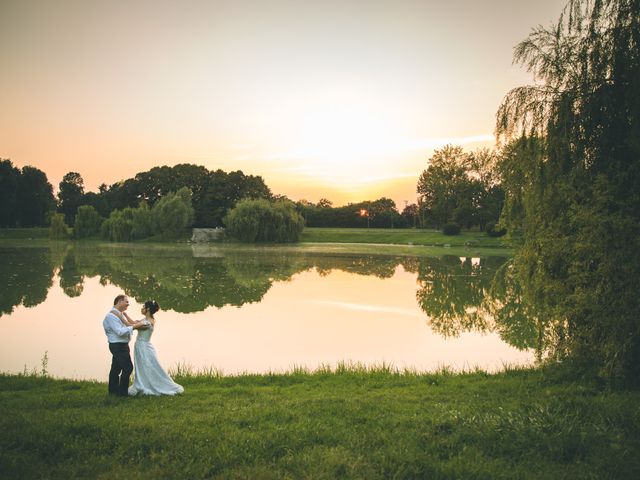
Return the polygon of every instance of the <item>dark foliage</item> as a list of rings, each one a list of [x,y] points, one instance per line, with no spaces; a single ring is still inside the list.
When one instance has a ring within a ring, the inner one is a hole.
[[[263,199],[246,199],[239,202],[229,213],[225,219],[228,235],[243,242],[252,243],[258,242],[287,243],[298,242],[304,227],[304,219],[297,211],[293,203],[285,200],[279,200],[273,203]]]
[[[84,188],[84,183],[81,175],[76,172],[68,172],[63,178],[59,185],[58,200],[58,211],[65,216],[65,223],[68,225],[73,226],[78,207],[83,204]]]
[[[52,185],[48,181],[45,173],[33,166],[25,166],[21,170],[13,166],[11,160],[0,160],[0,227],[29,227],[44,226],[48,224],[49,214],[55,207]]]
[[[442,232],[445,235],[458,235],[460,232],[460,227],[458,224],[454,223],[448,223],[444,225]]]
[[[320,200],[318,204],[302,201],[297,203],[298,209],[305,219],[305,225],[309,227],[380,228],[405,228],[409,225],[408,218],[399,213],[393,200],[384,197],[377,200],[354,203],[339,207],[333,207],[330,202],[325,199]]]
[[[548,338],[550,352],[559,358],[570,357],[573,364],[593,367],[612,381],[633,384],[640,384],[640,297],[636,289],[640,276],[640,70],[640,0],[606,0],[591,2],[571,0],[556,25],[549,29],[538,27],[516,48],[515,59],[535,74],[536,85],[516,88],[508,94],[498,112],[498,132],[507,142],[502,167],[507,195],[503,220],[511,232],[521,235],[522,240],[514,263],[525,287],[525,299],[539,307],[551,333]]]
[[[501,228],[495,224],[491,223],[486,225],[485,230],[488,236],[496,238],[502,237],[502,236],[506,235],[507,231],[505,228]]]
[[[240,170],[228,173],[221,170],[210,171],[203,166],[188,164],[180,164],[172,167],[167,166],[155,167],[147,171],[136,174],[134,178],[127,179],[108,186],[103,184],[97,193],[91,192],[84,194],[80,204],[93,206],[101,216],[108,218],[114,210],[123,210],[127,208],[137,208],[142,200],[151,208],[170,192],[176,192],[185,187],[191,191],[194,214],[191,220],[193,227],[223,227],[223,219],[227,213],[240,200],[246,198],[272,198],[272,193],[260,176],[246,175]]]
[[[477,226],[483,229],[486,223],[497,221],[503,204],[504,195],[495,166],[497,159],[496,153],[486,149],[480,149],[471,153],[465,153],[460,146],[449,145],[435,151],[429,162],[429,167],[420,174],[417,186],[418,200],[418,217],[422,228],[432,227],[439,228],[447,223],[456,223],[466,228]]]

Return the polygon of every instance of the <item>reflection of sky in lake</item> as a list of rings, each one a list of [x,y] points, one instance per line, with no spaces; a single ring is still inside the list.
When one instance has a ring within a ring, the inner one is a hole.
[[[391,363],[399,368],[412,367],[421,370],[433,370],[444,365],[466,370],[477,366],[493,372],[506,364],[524,364],[533,362],[533,353],[520,351],[501,340],[497,333],[463,333],[459,337],[446,339],[429,328],[426,315],[416,302],[416,274],[407,272],[399,265],[391,278],[357,275],[336,270],[321,275],[314,269],[295,274],[290,281],[275,282],[260,302],[237,306],[210,307],[203,311],[189,314],[164,311],[157,313],[157,327],[152,340],[165,367],[172,367],[181,361],[195,368],[215,367],[227,373],[279,371],[302,365],[311,369],[321,364],[335,364],[341,361],[361,362],[367,364]],[[85,278],[82,294],[72,299],[65,295],[55,281],[44,302],[32,308],[17,305],[12,314],[0,317],[0,371],[15,373],[39,367],[43,353],[48,352],[50,374],[60,377],[85,378],[106,381],[110,358],[102,326],[102,320],[113,299],[122,290],[114,285],[101,286],[97,277]],[[139,315],[140,305],[132,299],[129,313],[136,319]]]

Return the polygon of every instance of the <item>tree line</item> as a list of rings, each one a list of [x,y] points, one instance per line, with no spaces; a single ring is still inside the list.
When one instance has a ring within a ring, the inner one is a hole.
[[[0,227],[28,227],[50,225],[50,212],[54,210],[63,215],[64,224],[73,228],[79,213],[82,222],[80,236],[85,236],[86,226],[91,230],[95,215],[85,207],[90,206],[103,219],[109,218],[114,211],[124,212],[125,217],[131,217],[129,209],[152,208],[160,199],[185,187],[190,188],[193,211],[188,226],[203,227],[226,227],[225,218],[240,200],[246,199],[274,201],[288,199],[283,196],[273,194],[260,176],[246,175],[241,171],[227,173],[221,170],[210,171],[203,166],[180,164],[173,167],[163,166],[139,173],[132,178],[109,185],[101,184],[97,192],[85,191],[82,175],[74,171],[65,174],[58,186],[57,199],[53,194],[53,189],[44,172],[30,165],[19,170],[8,160],[2,160],[0,166]],[[436,151],[429,161],[429,166],[420,176],[417,188],[419,196],[418,204],[407,204],[401,214],[393,200],[385,197],[334,207],[330,200],[322,199],[315,204],[305,200],[295,201],[295,208],[304,221],[305,226],[313,227],[390,228],[439,228],[448,223],[455,223],[465,228],[477,227],[482,229],[497,222],[504,199],[500,176],[496,169],[497,155],[488,149],[466,154],[461,147],[448,146]],[[54,221],[59,232],[65,233],[59,218]],[[131,238],[142,238],[135,231]]]
[[[311,227],[364,228],[368,227],[377,228],[405,228],[411,225],[410,220],[399,212],[394,201],[385,197],[372,201],[365,201],[354,203],[350,203],[344,206],[334,207],[330,200],[323,198],[315,204],[306,200],[301,200],[296,203],[298,209],[305,221],[305,225]]]
[[[9,159],[0,161],[0,227],[27,227],[50,226],[54,239],[70,236],[73,226],[73,234],[77,239],[98,234],[109,240],[128,240],[176,231],[186,227],[223,227],[225,215],[242,199],[261,199],[274,200],[274,195],[260,176],[245,175],[242,171],[225,172],[221,170],[210,171],[204,167],[190,164],[156,167],[109,186],[101,184],[97,192],[85,191],[82,175],[74,171],[65,174],[58,186],[57,199],[53,193],[53,187],[44,172],[32,166],[17,168]]]
[[[223,220],[229,210],[240,200],[246,198],[272,198],[273,194],[260,176],[246,175],[241,171],[225,172],[221,170],[210,171],[206,167],[190,164],[179,164],[172,167],[167,166],[155,167],[147,171],[139,173],[132,178],[109,185],[101,184],[97,193],[84,191],[84,184],[81,175],[75,172],[68,172],[60,182],[58,198],[59,212],[64,214],[67,225],[73,226],[78,208],[83,205],[92,205],[102,217],[107,218],[113,210],[122,210],[126,208],[136,208],[144,201],[150,208],[166,195],[187,186],[191,192],[194,212],[192,222],[194,227],[223,227]]]

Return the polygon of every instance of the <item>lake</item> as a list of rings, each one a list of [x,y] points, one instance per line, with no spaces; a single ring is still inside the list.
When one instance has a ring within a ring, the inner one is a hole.
[[[249,247],[186,245],[37,243],[25,241],[23,245],[0,245],[0,371],[12,373],[39,370],[46,351],[48,373],[55,377],[106,380],[111,360],[101,322],[117,294],[124,293],[130,297],[129,315],[139,319],[142,302],[153,297],[161,306],[152,340],[165,369],[185,364],[195,370],[213,368],[228,374],[269,372],[353,362],[371,366],[385,364],[424,371],[447,367],[457,371],[478,367],[488,371],[498,371],[506,365],[531,365],[534,361],[539,330],[518,307],[517,291],[509,282],[507,257],[448,256],[447,249],[427,257],[418,246],[415,255],[379,255],[372,246],[363,254],[330,247]]]

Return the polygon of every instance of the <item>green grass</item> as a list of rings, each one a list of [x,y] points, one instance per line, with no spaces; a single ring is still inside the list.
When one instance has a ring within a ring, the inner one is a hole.
[[[369,229],[347,228],[305,228],[302,235],[301,242],[357,243],[390,244],[425,246],[478,247],[486,247],[508,248],[509,246],[504,237],[498,238],[489,237],[486,233],[477,231],[463,231],[459,235],[447,236],[436,230],[402,229]]]
[[[310,373],[298,368],[288,373],[226,377],[213,370],[196,375],[184,368],[176,379],[185,386],[185,394],[175,397],[121,399],[106,396],[106,384],[80,381],[55,380],[35,375],[0,375],[0,477],[5,478],[293,478],[331,479],[336,478],[496,478],[640,478],[640,392],[608,392],[594,384],[574,383],[545,370],[511,370],[491,376],[479,371],[464,374],[399,372],[387,366],[371,369],[343,366],[332,372],[326,368]]]
[[[456,236],[445,236],[441,232],[428,230],[351,229],[329,228],[306,228],[299,244],[246,244],[230,241],[220,243],[200,244],[199,247],[210,246],[217,249],[242,250],[270,250],[277,249],[282,252],[303,253],[353,254],[376,255],[428,256],[450,255],[483,257],[496,255],[509,257],[513,252],[504,238],[491,238],[480,232],[464,232]],[[63,245],[67,242],[72,243],[77,241],[71,239],[64,241],[53,241],[48,239],[48,229],[0,229],[0,246],[34,246]],[[190,238],[190,233],[185,233],[177,238],[166,240],[159,236],[133,242],[107,242],[98,238],[85,239],[76,242],[84,244],[102,244],[114,246],[121,245],[129,247],[133,245],[150,246],[174,246],[182,249]],[[22,243],[26,239],[30,239],[29,243]]]
[[[473,231],[464,231],[458,235],[452,236],[447,236],[436,230],[402,229],[369,229],[347,228],[305,228],[301,239],[302,243],[361,243],[430,246],[447,246],[455,247],[460,246],[490,248],[509,248],[506,238],[494,238],[487,236],[485,232]],[[0,228],[0,239],[25,239],[48,238],[48,228]],[[159,235],[136,242],[166,242],[187,241],[191,235],[190,229],[176,238],[166,239]],[[96,236],[90,240],[100,240]]]
[[[33,228],[0,228],[0,239],[17,239],[21,240],[30,239],[49,239],[49,229],[42,227],[35,227]]]
[[[49,227],[34,227],[32,228],[0,228],[0,240],[36,240],[49,239]],[[192,234],[191,229],[186,229],[178,235],[168,238],[158,235],[139,240],[131,241],[135,243],[142,243],[146,242],[153,243],[175,243],[179,242],[184,243],[188,242]],[[109,242],[102,239],[98,233],[94,235],[80,240],[75,239],[73,235],[61,241],[103,242]]]

